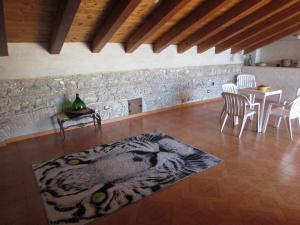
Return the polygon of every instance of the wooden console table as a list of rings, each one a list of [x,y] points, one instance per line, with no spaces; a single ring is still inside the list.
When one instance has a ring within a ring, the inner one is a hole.
[[[83,119],[88,118],[92,118],[93,120],[94,125],[96,128],[96,123],[99,125],[97,126],[101,128],[101,117],[99,113],[92,109],[89,108],[84,111],[84,112],[76,114],[71,112],[67,113],[64,112],[57,115],[57,121],[59,125],[60,129],[60,131],[63,135],[64,140],[65,138],[65,130],[71,127],[78,126],[82,127],[90,123],[90,121],[86,122],[72,124],[67,126],[64,126],[64,123],[69,121],[72,122],[77,122]]]

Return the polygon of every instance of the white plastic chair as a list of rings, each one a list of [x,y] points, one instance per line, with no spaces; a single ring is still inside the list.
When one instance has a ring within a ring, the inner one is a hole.
[[[274,126],[274,127],[278,128],[280,126],[281,120],[283,118],[279,117],[276,122]],[[283,102],[279,104],[282,106],[283,105],[291,104],[286,101]],[[299,95],[300,97],[300,88],[298,88],[296,96],[296,99]],[[299,126],[300,128],[300,114],[298,120]]]
[[[229,93],[233,93],[237,94],[238,92],[238,88],[235,84],[231,83],[227,83],[229,84],[223,84],[222,87],[222,91],[225,92]]]
[[[236,85],[232,83],[227,83],[229,84],[223,84],[222,87],[222,91],[228,93],[232,93],[236,94],[238,93],[238,89]],[[220,119],[220,123],[222,123],[222,119],[224,116],[225,104],[224,106],[221,113]],[[237,125],[238,125],[238,119],[236,116],[234,119],[234,126]]]
[[[237,76],[237,85],[238,89],[248,88],[252,88],[257,86],[255,76],[251,74],[241,74]],[[255,95],[250,94],[249,96],[249,100],[251,104],[255,103]],[[253,118],[254,117],[251,117],[251,121]]]
[[[248,117],[253,116],[256,112],[257,118],[257,130],[260,130],[259,118],[260,114],[260,104],[258,103],[253,104],[253,106],[257,106],[257,112],[253,109],[250,108],[251,103],[249,102],[248,98],[242,95],[232,93],[228,93],[224,92],[221,94],[225,101],[224,113],[225,115],[223,122],[221,126],[221,132],[222,132],[228,118],[228,116],[230,116],[234,118],[239,116],[242,120],[241,126],[238,137],[240,138],[244,129]]]
[[[286,123],[291,140],[293,140],[293,136],[291,122],[294,119],[298,119],[300,114],[300,96],[298,96],[295,100],[288,104],[284,104],[272,103],[269,105],[264,123],[263,130],[263,132],[266,132],[267,126],[269,119],[269,118],[272,114],[278,118],[280,118],[275,126],[275,127],[279,127],[281,119],[282,117]]]
[[[254,87],[256,87],[256,80],[254,75],[248,74],[242,74],[237,76],[237,85],[238,89]]]

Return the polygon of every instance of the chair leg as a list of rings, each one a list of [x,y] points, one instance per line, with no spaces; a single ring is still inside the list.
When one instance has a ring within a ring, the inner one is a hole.
[[[275,128],[279,128],[281,123],[282,117],[277,117],[275,120],[274,126]],[[285,104],[285,103],[284,102],[284,104]]]
[[[258,110],[257,115],[257,132],[261,132],[262,127],[261,129],[262,124],[261,126],[260,122],[260,113]]]
[[[238,116],[234,116],[233,119],[234,123],[233,121],[234,126],[237,126],[239,124],[239,120]]]
[[[281,123],[282,118],[280,117],[279,117],[275,119],[275,123],[274,126],[275,128],[279,128]]]
[[[254,95],[250,94],[249,96],[249,100],[252,105],[253,102],[254,104]],[[253,115],[251,115],[250,118],[250,120],[253,120]],[[254,108],[251,104],[250,106],[250,109],[253,109]]]
[[[269,107],[266,114],[265,121],[263,123],[263,127],[262,132],[265,133],[267,128],[268,123],[271,112],[271,107]]]
[[[228,114],[226,113],[222,124],[221,127],[221,132],[222,132],[226,122],[228,118]]]
[[[293,136],[291,123],[291,119],[287,117],[286,119],[285,117],[285,121],[288,129],[289,135],[291,140],[293,140]]]
[[[221,126],[222,122],[222,120],[225,112],[223,107],[219,120]]]
[[[252,96],[254,95],[250,94],[249,96],[249,100],[251,104],[252,102]]]
[[[239,138],[240,138],[244,129],[247,119],[247,118],[245,115],[242,120],[242,122],[239,134]]]

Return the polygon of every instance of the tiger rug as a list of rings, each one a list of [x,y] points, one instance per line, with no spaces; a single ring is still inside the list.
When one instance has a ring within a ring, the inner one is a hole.
[[[172,184],[181,179],[188,176],[205,170],[221,162],[221,160],[207,153],[180,142],[165,134],[157,131],[126,139],[112,144],[99,146],[81,152],[68,155],[33,165],[33,169],[45,207],[48,218],[50,224],[73,224],[80,225],[89,223],[98,218],[113,212],[122,207],[136,201]]]

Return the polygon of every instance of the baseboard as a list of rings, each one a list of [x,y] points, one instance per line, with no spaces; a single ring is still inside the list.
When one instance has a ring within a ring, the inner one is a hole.
[[[102,121],[102,124],[107,124],[120,121],[143,116],[160,113],[161,112],[173,110],[181,108],[190,107],[208,103],[217,102],[221,100],[221,98],[211,98],[213,99],[209,99],[198,101],[188,103],[184,103],[179,105],[163,108],[146,112],[139,113],[137,114],[120,117],[106,120]],[[55,129],[51,130],[48,130],[20,136],[9,138],[7,140],[0,142],[0,147],[4,147],[8,144],[25,140],[53,134],[61,132],[58,130],[60,129]],[[77,129],[80,127],[71,127],[73,128],[69,128],[66,132],[67,132],[71,130]],[[87,125],[87,126],[91,126],[94,124],[89,124],[91,125]]]
[[[1,141],[0,144],[0,148],[3,147],[5,147],[7,145],[7,141]]]
[[[6,140],[6,144],[8,144],[21,141],[34,138],[38,137],[43,136],[54,134],[59,132],[59,130],[53,129],[51,130],[41,131],[29,134],[19,136],[15,137],[9,138]],[[71,129],[72,128],[68,129],[71,130]]]

